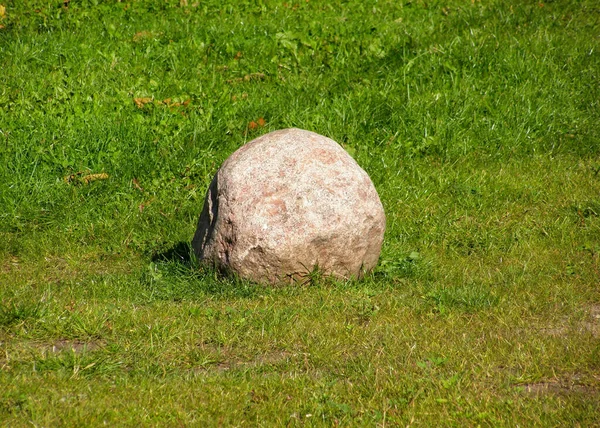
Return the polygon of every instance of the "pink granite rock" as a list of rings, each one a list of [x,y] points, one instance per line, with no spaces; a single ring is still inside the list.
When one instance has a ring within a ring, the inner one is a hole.
[[[268,133],[246,144],[231,155],[223,164],[210,184],[192,245],[196,254],[201,261],[254,281],[273,284],[302,280],[317,266],[323,273],[340,278],[359,277],[377,264],[385,231],[385,214],[376,190],[368,175],[342,147],[332,140],[312,132],[293,128]]]

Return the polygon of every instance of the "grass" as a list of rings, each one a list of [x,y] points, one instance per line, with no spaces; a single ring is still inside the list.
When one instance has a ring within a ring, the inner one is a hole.
[[[3,0],[0,15],[0,419],[7,426],[341,425],[346,426],[591,426],[600,424],[600,85],[600,10],[594,1],[427,1],[397,2],[126,0]],[[386,210],[388,225],[379,267],[362,282],[337,282],[315,275],[303,286],[268,288],[233,279],[221,279],[189,258],[189,247],[208,183],[222,161],[238,147],[265,132],[292,126],[313,130],[339,141],[372,177]]]

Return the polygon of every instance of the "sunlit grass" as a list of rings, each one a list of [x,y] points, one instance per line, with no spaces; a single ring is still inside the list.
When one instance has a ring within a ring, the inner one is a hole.
[[[600,163],[599,10],[594,2],[451,1],[447,2],[258,2],[5,0],[0,20],[0,419],[7,426],[183,425],[464,426],[598,425],[600,400]],[[292,126],[312,130],[337,140],[373,178],[387,213],[387,229],[379,267],[362,281],[337,282],[315,274],[303,285],[272,288],[224,277],[195,263],[189,247],[208,183],[223,160],[244,143],[269,131]]]

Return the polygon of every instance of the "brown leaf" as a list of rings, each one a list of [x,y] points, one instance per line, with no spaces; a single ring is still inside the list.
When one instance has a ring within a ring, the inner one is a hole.
[[[152,102],[152,98],[148,97],[142,97],[140,98],[133,98],[134,102],[138,108],[143,108],[145,104]]]
[[[140,212],[144,212],[142,211],[156,199],[153,196],[152,198],[146,201],[139,205],[139,208]]]
[[[164,104],[166,105],[170,108],[176,107],[185,106],[189,105],[191,100],[189,99],[186,100],[182,102],[176,101],[172,101],[172,98],[168,98],[161,101],[156,101],[160,104]]]
[[[104,180],[109,178],[109,175],[105,173],[98,173],[96,174],[89,174],[85,176],[84,176],[80,179],[86,184],[88,184],[93,181],[100,180]]]
[[[244,75],[244,79],[245,81],[256,80],[262,80],[266,77],[264,73],[252,73],[245,76]]]
[[[141,186],[139,182],[136,178],[133,178],[132,181],[136,189],[140,191],[140,192],[144,192],[144,190]]]
[[[248,74],[243,77],[236,78],[227,80],[227,84],[228,82],[230,84],[235,83],[254,81],[258,81],[263,80],[267,77],[264,73],[260,73],[256,72],[258,73],[252,73]]]
[[[81,172],[76,172],[78,173],[68,175],[64,177],[63,176],[63,180],[66,182],[64,183],[70,183],[75,180],[78,176],[82,174]]]
[[[254,130],[260,127],[264,127],[266,124],[266,122],[263,117],[260,117],[257,121],[253,121],[249,122],[248,127],[248,129],[253,130]]]
[[[138,42],[142,40],[147,38],[151,38],[153,36],[151,32],[144,30],[145,31],[141,31],[134,34],[133,39],[134,42]]]
[[[93,181],[100,180],[108,179],[109,175],[105,173],[100,173],[83,175],[84,173],[80,171],[66,176],[62,179],[68,184],[72,183],[79,184],[83,183],[84,184],[88,184]]]

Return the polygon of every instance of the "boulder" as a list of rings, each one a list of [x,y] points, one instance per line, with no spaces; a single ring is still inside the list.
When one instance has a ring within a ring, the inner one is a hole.
[[[377,264],[385,231],[385,214],[375,187],[367,174],[345,150],[333,140],[312,132],[293,128],[271,132],[244,145],[230,156],[220,168],[209,186],[192,245],[200,261],[257,282],[274,284],[305,280],[308,274],[317,267],[322,273],[340,278],[360,277]]]

